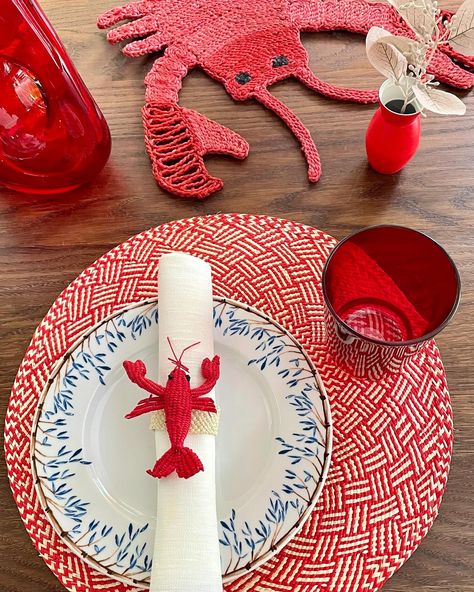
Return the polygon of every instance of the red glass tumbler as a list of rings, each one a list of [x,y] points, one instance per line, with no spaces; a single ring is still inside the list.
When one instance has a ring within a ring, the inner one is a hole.
[[[426,343],[445,327],[456,311],[460,297],[460,277],[453,261],[441,246],[425,234],[399,226],[384,225],[367,228],[344,239],[332,251],[325,265],[322,282],[325,302],[325,317],[327,341],[335,361],[347,371],[357,376],[376,380],[387,374],[399,372],[404,362],[424,347]]]
[[[56,33],[35,0],[2,0],[0,12],[0,184],[19,191],[38,193],[56,193],[72,189],[89,181],[102,169],[110,154],[110,133],[104,118],[73,65]]]

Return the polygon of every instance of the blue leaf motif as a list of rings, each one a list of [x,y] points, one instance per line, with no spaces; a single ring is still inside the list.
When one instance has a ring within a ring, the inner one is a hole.
[[[256,544],[254,540],[250,538],[245,538],[245,541],[248,547],[250,547],[251,551],[254,551],[256,547]]]
[[[110,533],[111,532],[113,527],[112,526],[108,527],[106,526],[108,525],[104,525],[104,526],[101,531],[101,536],[103,537],[107,537]]]
[[[71,461],[79,456],[82,451],[82,448],[81,448],[79,449],[78,449],[74,452],[71,454],[70,459]]]

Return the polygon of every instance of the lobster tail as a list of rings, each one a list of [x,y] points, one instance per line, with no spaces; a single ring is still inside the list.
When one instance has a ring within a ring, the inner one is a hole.
[[[165,477],[176,471],[178,476],[182,478],[187,478],[191,477],[200,471],[204,470],[201,460],[194,451],[187,447],[172,447],[159,458],[152,469],[147,471],[148,474],[156,478],[160,478]]]

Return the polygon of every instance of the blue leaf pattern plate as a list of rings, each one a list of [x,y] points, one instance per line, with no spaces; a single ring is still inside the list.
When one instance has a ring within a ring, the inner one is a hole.
[[[32,430],[32,465],[40,500],[56,531],[70,548],[99,571],[138,587],[148,588],[152,564],[157,482],[145,473],[155,460],[154,442],[147,415],[128,422],[123,416],[133,408],[141,394],[128,380],[122,367],[124,359],[143,359],[148,365],[150,378],[157,378],[157,335],[159,323],[156,301],[147,301],[127,308],[90,330],[62,360],[49,380],[40,402]],[[216,390],[221,413],[219,434],[217,438],[217,493],[222,572],[225,583],[260,565],[284,546],[296,533],[310,514],[319,495],[328,471],[332,441],[329,402],[316,370],[302,348],[292,336],[266,315],[245,305],[217,297],[214,304],[215,350],[221,356],[222,374]]]

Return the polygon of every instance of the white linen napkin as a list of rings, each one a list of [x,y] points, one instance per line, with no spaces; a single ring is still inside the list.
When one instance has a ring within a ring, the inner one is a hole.
[[[157,520],[150,592],[222,592],[222,584],[216,510],[215,477],[215,436],[207,434],[189,434],[184,442],[200,457],[205,469],[188,479],[177,478],[176,472],[165,478],[157,479]],[[159,292],[158,297],[159,319],[159,383],[164,385],[173,366],[168,359],[171,355],[167,337],[171,339],[175,351],[180,352],[186,347],[198,341],[197,345],[184,354],[183,362],[189,369],[192,388],[200,385],[204,380],[201,373],[201,363],[205,357],[212,359],[214,354],[212,308],[212,292],[211,269],[207,262],[183,253],[170,253],[162,256],[159,263]],[[169,449],[170,443],[167,431],[155,431],[156,454],[158,458]],[[207,396],[216,398],[212,390]]]

